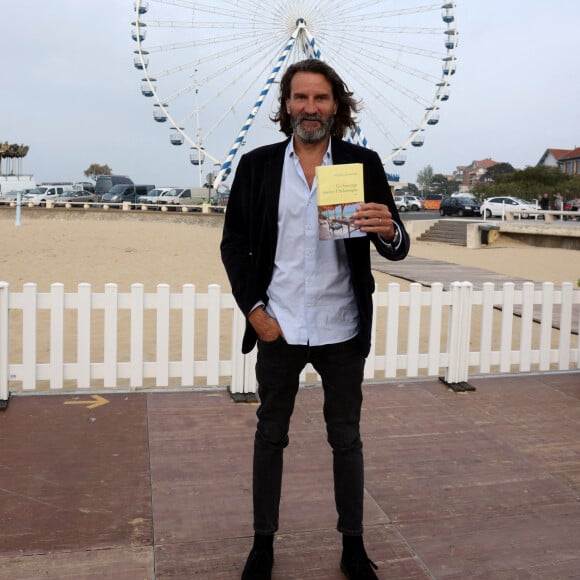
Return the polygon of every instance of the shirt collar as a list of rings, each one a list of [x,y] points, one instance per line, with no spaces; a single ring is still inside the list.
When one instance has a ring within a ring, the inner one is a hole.
[[[293,135],[290,139],[286,149],[286,158],[294,159],[294,158],[298,159],[294,149],[294,140]],[[331,147],[332,141],[332,137],[329,141],[326,153],[325,153],[323,161],[323,165],[331,164],[332,160]]]

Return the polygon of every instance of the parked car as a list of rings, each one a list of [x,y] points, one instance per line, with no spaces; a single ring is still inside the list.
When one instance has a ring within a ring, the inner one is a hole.
[[[504,211],[514,210],[518,210],[522,211],[521,218],[525,219],[530,216],[524,210],[534,211],[537,209],[536,205],[520,198],[508,196],[486,198],[481,205],[481,212],[487,217],[501,217]]]
[[[153,205],[157,206],[161,197],[167,192],[171,190],[171,188],[167,188],[156,188],[152,189],[145,194],[138,196],[137,200],[137,204],[146,205]]]
[[[443,194],[426,194],[424,202],[424,210],[439,210],[441,202],[443,199]]]
[[[95,188],[95,193],[98,201],[100,201],[102,195],[109,191],[114,186],[118,184],[133,184],[133,181],[129,177],[122,175],[99,175],[96,177]]]
[[[37,206],[42,206],[46,204],[46,201],[55,200],[58,196],[67,192],[72,192],[72,186],[40,186],[31,189],[23,197],[24,202]]]
[[[73,190],[78,191],[82,191],[80,190],[86,191],[91,193],[95,193],[95,185],[90,182],[86,182],[82,181],[84,182],[75,182],[72,187],[73,187]]]
[[[65,192],[57,196],[54,200],[54,204],[58,206],[60,205],[64,205],[67,203],[73,203],[71,204],[80,203],[87,203],[95,201],[95,195],[89,191],[81,190],[73,190],[75,191]]]
[[[563,207],[565,211],[573,211],[578,212],[578,216],[564,216],[564,220],[571,220],[580,221],[580,197],[575,199],[571,200],[565,202]]]
[[[139,196],[147,195],[148,192],[156,188],[154,185],[142,185],[118,184],[113,186],[110,190],[103,194],[100,201],[106,203],[121,204],[125,202],[129,202],[135,204]]]
[[[453,215],[461,217],[466,216],[471,216],[480,215],[480,204],[474,197],[446,197],[441,201],[439,210],[440,216]]]
[[[394,199],[395,205],[398,211],[401,212],[405,212],[409,210],[409,208],[406,199],[405,201],[405,196],[395,196]]]
[[[29,193],[32,189],[33,188],[27,188],[17,191],[13,191],[7,192],[1,195],[0,196],[0,200],[5,201],[15,201],[19,198],[18,197],[19,192],[21,195],[21,199],[24,199],[24,196]]]
[[[212,196],[211,201],[211,205],[215,207],[217,211],[223,211],[227,205],[229,200],[229,196],[230,194],[229,190],[225,190],[217,193]]]
[[[406,194],[404,197],[408,207],[411,211],[418,211],[424,208],[424,203],[423,199],[417,196]]]

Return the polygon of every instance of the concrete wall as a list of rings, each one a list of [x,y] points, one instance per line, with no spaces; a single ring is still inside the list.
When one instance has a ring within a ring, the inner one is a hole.
[[[499,228],[488,232],[488,245],[501,242],[502,238],[513,239],[531,246],[540,247],[548,247],[580,250],[580,222],[571,222],[561,221],[550,223],[534,220],[513,222],[495,221],[479,222],[469,224],[467,230],[467,248],[479,248],[483,246],[481,239],[481,226],[491,226]]]
[[[415,240],[425,232],[433,225],[438,221],[437,219],[433,220],[405,220],[402,215],[402,220],[409,235],[411,240]]]

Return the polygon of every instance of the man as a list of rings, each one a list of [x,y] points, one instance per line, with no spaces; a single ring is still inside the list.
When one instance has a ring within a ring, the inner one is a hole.
[[[564,205],[562,195],[558,192],[557,192],[554,197],[554,209],[560,211],[562,211]],[[562,216],[556,216],[556,219],[562,219]]]
[[[248,320],[241,350],[246,354],[258,343],[256,371],[260,403],[254,445],[253,479],[254,543],[242,575],[242,580],[270,579],[273,565],[273,537],[277,530],[282,479],[283,449],[289,444],[288,431],[299,383],[299,373],[310,362],[322,379],[327,437],[333,451],[333,473],[339,532],[343,534],[342,570],[349,579],[377,579],[364,547],[362,522],[364,485],[362,446],[359,429],[364,361],[370,350],[374,281],[370,269],[370,241],[381,255],[393,260],[403,259],[409,251],[409,239],[395,207],[382,164],[376,153],[343,141],[346,131],[355,127],[356,101],[336,72],[320,60],[307,60],[289,66],[281,81],[278,112],[273,119],[289,139],[283,142],[255,149],[241,158],[231,189],[224,225],[221,253],[235,299]],[[367,236],[337,240],[319,240],[315,171],[316,166],[344,163],[363,163],[365,201],[354,214],[355,224]]]

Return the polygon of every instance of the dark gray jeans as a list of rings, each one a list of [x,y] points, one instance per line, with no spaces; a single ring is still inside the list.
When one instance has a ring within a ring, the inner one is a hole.
[[[254,531],[258,534],[273,534],[278,528],[283,466],[283,451],[289,442],[288,432],[299,383],[299,376],[306,364],[310,363],[321,376],[324,394],[324,405],[323,409],[327,430],[327,438],[333,452],[333,468],[335,501],[338,514],[337,530],[346,535],[362,535],[364,472],[362,445],[359,428],[362,399],[362,387],[364,360],[357,348],[354,339],[343,343],[314,347],[289,345],[281,338],[273,342],[259,342],[256,372],[259,388],[260,405],[257,411],[258,422],[254,446],[253,481]]]

